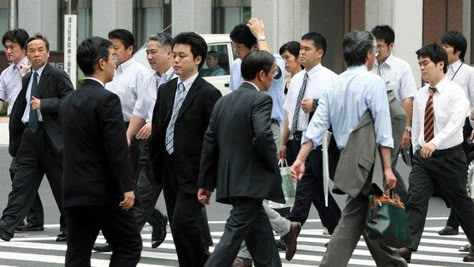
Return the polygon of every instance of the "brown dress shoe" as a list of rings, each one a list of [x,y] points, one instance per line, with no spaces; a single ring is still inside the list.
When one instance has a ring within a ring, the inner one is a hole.
[[[411,259],[411,257],[412,251],[407,248],[400,248],[398,251],[398,252],[403,259],[408,263],[410,263]]]
[[[253,266],[253,262],[252,259],[243,258],[241,257],[237,257],[234,261],[232,265],[232,267],[251,267]]]
[[[297,249],[297,238],[300,232],[301,228],[301,223],[297,222],[291,222],[290,229],[290,230],[283,238],[286,244],[286,254],[285,256],[286,260],[290,261],[293,257]]]

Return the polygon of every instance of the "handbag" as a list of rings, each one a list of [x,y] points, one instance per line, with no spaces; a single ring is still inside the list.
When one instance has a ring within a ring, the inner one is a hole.
[[[296,192],[296,183],[291,179],[289,167],[286,159],[284,160],[279,160],[278,164],[279,166],[280,171],[281,179],[282,180],[281,185],[285,200],[285,204],[278,203],[271,201],[269,201],[269,206],[274,209],[279,209],[292,207],[294,203]]]
[[[368,236],[375,241],[384,245],[396,248],[408,247],[411,243],[406,213],[404,203],[400,201],[398,194],[395,194],[393,190],[388,190],[382,195],[369,195],[369,205],[367,223],[366,227]]]

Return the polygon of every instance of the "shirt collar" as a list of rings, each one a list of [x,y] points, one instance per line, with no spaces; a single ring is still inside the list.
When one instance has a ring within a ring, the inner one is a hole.
[[[173,67],[170,67],[164,74],[164,76],[166,79],[168,81],[172,79],[172,76],[174,76],[174,71]]]
[[[457,61],[450,65],[448,66],[451,67],[454,69],[452,70],[456,70],[461,66],[462,62],[459,58]]]
[[[352,66],[347,68],[346,72],[359,72],[368,71],[368,70],[366,65],[362,65],[358,66]]]
[[[393,54],[391,53],[385,60],[384,62],[380,63],[376,60],[374,63],[374,67],[386,65],[389,67],[392,67],[393,66],[393,62],[394,58]]]
[[[124,62],[117,67],[117,72],[123,72],[135,62],[135,59],[133,57],[128,60]]]
[[[180,77],[178,77],[178,84],[182,82],[185,87],[185,91],[188,91],[196,79],[199,73],[200,72],[196,72],[196,73],[187,79],[188,80],[182,81]]]
[[[253,83],[249,81],[244,81],[244,82],[249,84],[253,86],[257,91],[260,91],[260,89]]]
[[[48,63],[45,64],[37,70],[33,70],[32,68],[31,72],[35,72],[38,73],[38,77],[41,77],[42,71],[43,71],[45,67]]]
[[[438,93],[443,93],[444,89],[445,91],[446,86],[449,82],[450,80],[446,77],[448,76],[444,76],[444,78],[435,85],[431,85],[429,84],[430,87],[435,87],[436,89],[436,91],[440,92]]]
[[[321,63],[319,63],[310,70],[308,71],[305,70],[308,75],[309,79],[310,78],[320,70],[322,69],[322,67]]]
[[[95,78],[91,77],[85,77],[84,80],[86,80],[86,79],[95,81],[99,83],[104,87],[105,87],[105,84],[101,81]]]

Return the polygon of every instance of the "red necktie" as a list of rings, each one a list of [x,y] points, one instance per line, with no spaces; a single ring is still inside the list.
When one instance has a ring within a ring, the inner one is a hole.
[[[430,142],[434,137],[434,117],[433,100],[433,96],[436,91],[436,88],[430,86],[429,91],[429,97],[426,103],[425,111],[424,128],[424,138],[426,143]]]

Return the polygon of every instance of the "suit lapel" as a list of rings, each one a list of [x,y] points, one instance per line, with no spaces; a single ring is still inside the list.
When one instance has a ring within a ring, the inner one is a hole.
[[[48,62],[46,64],[41,74],[41,76],[38,84],[39,88],[39,97],[42,98],[47,92],[48,88],[48,84],[50,69],[51,68]]]
[[[199,75],[194,82],[189,90],[180,109],[177,117],[176,120],[177,121],[181,118],[184,113],[190,106],[190,105],[200,90],[204,81]]]

